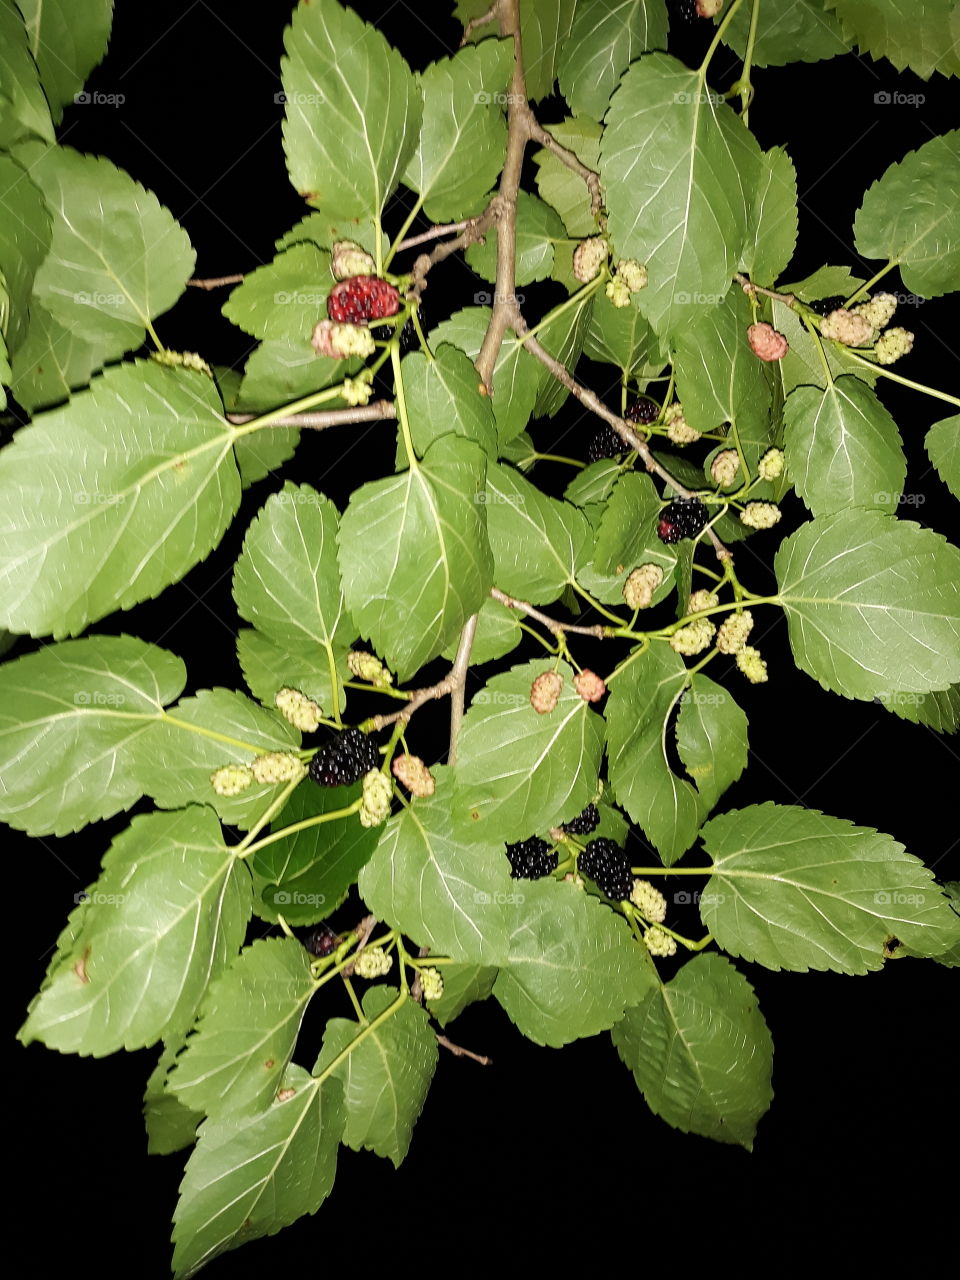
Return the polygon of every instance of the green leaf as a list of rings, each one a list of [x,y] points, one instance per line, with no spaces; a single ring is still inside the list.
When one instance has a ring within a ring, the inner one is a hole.
[[[519,840],[542,828],[557,825],[576,816],[594,797],[603,744],[603,721],[578,694],[572,684],[574,672],[568,665],[544,660],[523,664],[490,679],[474,696],[464,720],[458,748],[456,813],[461,826],[474,832],[479,840]],[[530,703],[531,684],[538,675],[556,669],[565,682],[556,708],[547,714],[538,713]]]
[[[470,656],[470,666],[477,666],[503,656],[517,646],[523,638],[517,615],[494,599],[486,599],[480,609],[475,637]],[[452,661],[455,657],[459,644],[459,638],[450,644],[442,655]]]
[[[617,0],[611,5],[605,0],[579,0],[570,37],[560,53],[558,72],[561,91],[575,113],[599,118],[603,116],[613,91],[626,67],[643,52],[656,48],[665,48],[667,39],[667,12],[659,0]]]
[[[170,1075],[168,1087],[189,1109],[215,1117],[225,1112],[232,1116],[266,1109],[274,1097],[291,1058],[306,1009],[317,988],[310,967],[310,954],[296,938],[259,939],[244,950],[208,989],[195,1032],[191,1034]]]
[[[348,360],[336,360],[323,356],[318,356],[308,338],[274,338],[265,340],[252,353],[247,361],[236,407],[244,411],[266,411],[339,383],[360,368],[362,361],[355,358]],[[269,434],[280,434],[271,429]]]
[[[927,433],[925,440],[925,448],[930,459],[944,483],[953,495],[960,500],[960,415],[954,415],[934,424]]]
[[[677,730],[677,749],[685,770],[695,782],[706,812],[713,808],[723,793],[740,777],[747,765],[748,755],[747,717],[731,695],[719,685],[699,672],[693,676],[688,690],[681,696]]]
[[[523,347],[513,335],[508,335],[501,348],[494,370],[492,399],[501,446],[522,432],[529,420],[546,373],[542,366]],[[430,342],[434,350],[442,343],[449,343],[457,347],[473,360],[478,355],[491,313],[489,307],[463,308],[431,331]]]
[[[493,563],[485,532],[485,508],[476,498],[482,492],[486,459],[476,443],[447,435],[433,442],[421,463],[396,476],[367,484],[355,491],[342,518],[340,530],[340,563],[346,602],[358,628],[403,681],[443,650],[485,599],[493,579]]]
[[[197,1129],[203,1118],[202,1114],[188,1110],[167,1087],[170,1070],[182,1045],[182,1039],[178,1038],[166,1046],[146,1085],[143,1109],[148,1142],[148,1154],[171,1154],[195,1143]]]
[[[39,410],[66,400],[74,389],[86,386],[108,358],[107,347],[92,344],[62,325],[34,298],[30,303],[29,322],[25,336],[13,359],[10,386],[19,403],[32,415]]]
[[[546,278],[553,272],[555,247],[559,241],[568,246],[565,228],[558,214],[547,204],[535,196],[522,191],[517,196],[516,255],[516,286],[523,286]],[[490,233],[483,242],[469,246],[465,255],[468,266],[483,279],[493,282],[496,278],[497,240],[495,233]]]
[[[61,121],[63,107],[75,101],[86,102],[90,97],[78,93],[91,72],[103,59],[110,36],[113,16],[114,0],[16,0],[26,23],[30,50],[38,66],[41,82],[57,123]]]
[[[753,353],[747,339],[747,331],[752,319],[750,304],[742,290],[738,288],[731,291],[721,305],[707,309],[693,309],[688,325],[677,335],[675,360],[678,397],[682,401],[685,419],[700,432],[715,430],[725,422],[745,432],[762,432],[770,418],[771,388],[763,364]]]
[[[49,108],[42,89],[37,67],[31,53],[22,15],[13,0],[0,0],[0,147],[7,149],[22,139],[33,135],[54,143],[54,131]]]
[[[310,212],[274,243],[277,252],[308,241],[321,249],[331,250],[338,241],[349,240],[358,244],[369,253],[376,254],[379,220],[371,217],[353,218],[330,216],[322,212]]]
[[[335,282],[330,267],[330,254],[311,243],[304,241],[279,254],[274,260],[250,273],[230,294],[223,306],[223,315],[247,333],[262,339],[297,340],[309,339],[318,320],[325,318],[327,297]]]
[[[286,783],[256,784],[234,796],[221,796],[214,792],[209,778],[216,769],[230,763],[249,764],[257,754],[270,751],[295,751],[299,747],[300,735],[282,716],[251,701],[244,694],[223,688],[205,689],[171,708],[161,725],[140,744],[139,754],[145,789],[160,808],[170,809],[196,802],[213,806],[223,821],[242,828],[249,828]]]
[[[590,195],[582,179],[550,151],[543,149],[533,153],[533,159],[537,167],[537,185],[542,199],[559,213],[569,235],[579,237],[597,234],[597,219],[592,211]],[[545,126],[560,144],[574,152],[585,166],[596,172],[599,167],[600,138],[603,130],[598,122],[585,116],[569,117],[558,123]]]
[[[898,70],[911,69],[925,80],[938,70],[946,75],[960,74],[960,65],[956,51],[957,29],[956,8],[951,0],[824,0],[828,8],[834,11],[846,39],[874,58],[886,57]],[[883,103],[890,99],[876,96],[874,100]]]
[[[342,1081],[347,1118],[342,1141],[354,1150],[369,1149],[399,1166],[409,1150],[413,1128],[423,1106],[436,1066],[439,1050],[426,1010],[407,998],[382,1023],[377,1019],[397,1003],[399,992],[387,986],[376,986],[367,991],[362,1000],[365,1024],[341,1018],[330,1019],[325,1029],[323,1047],[315,1069],[318,1074],[332,1069],[332,1076]]]
[[[128,636],[100,636],[47,647],[0,666],[0,818],[32,835],[63,835],[130,807],[143,794],[147,779],[139,754],[143,742],[158,732],[164,707],[183,691],[187,671],[178,656]]]
[[[787,618],[790,642],[797,665],[827,688],[850,698],[869,699],[891,688],[920,693],[943,688],[960,681],[960,552],[933,531],[879,512],[849,510],[805,524],[780,545],[775,562],[780,599]]]
[[[536,336],[546,351],[568,369],[575,368],[580,358],[593,309],[594,298],[586,294],[571,308],[546,320]],[[546,375],[541,381],[534,407],[534,417],[554,416],[566,401],[570,393],[563,383],[545,371]],[[536,359],[524,352],[525,359]]]
[[[644,832],[668,866],[692,845],[706,808],[694,784],[674,773],[667,754],[666,739],[668,724],[690,680],[683,659],[664,643],[656,643],[645,653],[631,662],[613,682],[606,709],[608,740],[609,778],[617,801]]]
[[[419,78],[423,96],[423,119],[418,146],[403,175],[403,182],[421,196],[425,213],[434,223],[459,219],[471,214],[496,181],[503,164],[506,130],[501,103],[513,72],[513,41],[490,39],[480,45],[462,48],[453,57],[432,62]]]
[[[335,1177],[337,1153],[346,1118],[341,1083],[330,1078],[322,1083],[297,1066],[290,1067],[277,1098],[266,1111],[250,1116],[207,1120],[201,1128],[198,1143],[187,1164],[174,1219],[174,1269],[177,1280],[186,1280],[217,1256],[251,1240],[273,1234],[306,1214],[314,1214],[332,1189]]]
[[[275,707],[275,695],[280,688],[291,687],[302,692],[322,706],[326,697],[328,710],[332,710],[330,666],[326,652],[311,642],[278,644],[254,628],[242,628],[237,635],[237,654],[246,683],[256,698],[270,708]],[[345,671],[338,665],[338,673],[345,677]],[[340,649],[336,651],[339,660]],[[341,709],[344,700],[341,696]]]
[[[537,101],[552,93],[560,54],[566,42],[570,39],[575,10],[578,0],[520,0],[521,35],[526,78],[526,90],[530,100]],[[457,0],[455,13],[464,26],[469,19],[478,18],[490,8],[486,0]],[[474,29],[472,40],[482,40],[496,29],[491,22]]]
[[[581,511],[572,505],[549,497],[509,466],[495,464],[488,468],[486,491],[487,528],[495,566],[495,580],[500,589],[536,604],[550,603],[560,595],[564,587],[574,581],[577,569],[588,553],[591,538],[589,523]]]
[[[493,993],[522,1034],[536,1043],[556,1047],[608,1029],[622,1017],[624,1010],[641,1000],[654,980],[653,971],[624,920],[591,895],[567,883],[549,880],[523,883],[519,901],[513,909],[508,955],[494,983]]]
[[[316,655],[316,667],[325,662],[326,675],[311,682],[321,706],[329,710],[343,705],[342,678],[338,671],[356,631],[345,609],[337,555],[338,512],[332,502],[310,486],[287,483],[281,492],[272,496],[249,528],[234,572],[233,593],[240,615],[268,639],[290,654]]]
[[[22,146],[17,155],[44,196],[53,218],[51,249],[37,273],[34,287],[35,297],[66,330],[81,332],[85,341],[106,351],[108,361],[141,344],[153,318],[167,311],[181,295],[195,267],[196,255],[185,232],[154,195],[105,158],[84,155],[67,147],[45,147],[38,143]]]
[[[402,373],[413,446],[420,458],[435,440],[451,433],[473,441],[492,459],[497,454],[497,427],[490,398],[480,394],[481,381],[471,360],[455,346],[444,344],[435,350],[435,359],[430,360],[421,352],[410,353],[402,361]]]
[[[0,155],[0,273],[8,299],[8,306],[0,314],[0,331],[5,335],[8,350],[12,353],[21,345],[29,329],[29,311],[35,275],[49,249],[51,236],[51,219],[40,190],[30,179],[26,171],[8,155]],[[9,375],[2,380],[9,383]]]
[[[650,1109],[676,1128],[722,1142],[737,1143],[752,1151],[757,1123],[769,1107],[773,1095],[771,1085],[773,1043],[752,987],[727,959],[709,952],[691,958],[668,984],[658,985],[612,1029],[613,1040],[623,1062],[632,1071]]]
[[[772,300],[772,323],[788,340],[790,350],[776,363],[775,376],[779,377],[784,396],[788,396],[795,387],[807,385],[825,389],[827,381],[817,345],[800,318],[793,310],[777,300]],[[879,375],[874,367],[855,363],[855,353],[838,343],[825,341],[822,345],[831,376],[835,378],[847,374],[853,375],[869,386],[874,386]]]
[[[703,923],[726,952],[773,968],[803,971],[810,969],[860,974],[881,968],[891,936],[897,938],[919,955],[935,955],[951,945],[954,927],[951,909],[927,868],[892,837],[810,809],[766,803],[719,815],[703,828],[704,845],[713,860],[712,874],[699,901]]]
[[[470,1004],[488,999],[498,972],[496,968],[488,966],[447,964],[442,968],[443,992],[439,999],[428,1002],[429,1011],[441,1026],[446,1026],[463,1012]]]
[[[853,275],[849,267],[826,265],[796,283],[785,284],[781,286],[782,291],[796,296],[805,301],[812,301],[837,295],[850,296],[865,282],[862,278]]]
[[[849,374],[834,381],[824,390],[806,385],[794,388],[785,403],[784,449],[789,473],[799,494],[815,516],[831,514],[847,507],[876,508],[890,513],[896,510],[906,476],[906,459],[896,424],[871,388]]]
[[[239,504],[240,484],[231,449],[236,430],[224,421],[215,385],[204,374],[142,362],[109,370],[90,390],[18,432],[12,445],[0,453],[0,505],[3,509],[0,566],[0,589],[5,601],[2,622],[14,631],[59,638],[82,630],[90,621],[158,594],[216,547]]]
[[[291,182],[303,198],[330,217],[380,217],[389,198],[396,189],[417,144],[422,115],[421,91],[408,65],[378,30],[333,0],[315,0],[296,9],[285,35],[286,56],[281,64],[285,100],[284,145]]]
[[[329,916],[356,881],[361,870],[373,854],[379,839],[379,829],[363,827],[356,813],[313,825],[255,851],[250,860],[257,896],[256,911],[266,919],[276,921],[279,913],[291,925],[313,924]],[[274,832],[307,819],[346,808],[360,797],[360,784],[349,787],[321,787],[308,784],[297,788],[271,828]]]
[[[246,489],[255,482],[270,476],[294,455],[300,439],[300,431],[296,428],[272,428],[268,430],[259,430],[238,437],[234,444],[234,453],[240,475],[242,487]]]
[[[653,533],[655,519],[661,507],[660,497],[649,475],[628,472],[618,480],[611,493],[600,521],[593,562],[594,568],[603,573],[617,572],[625,568],[631,571],[639,565]]]
[[[762,0],[763,6],[760,16],[754,53],[754,63],[758,66],[778,66],[796,62],[813,62],[849,52],[849,45],[838,21],[828,10],[832,0]],[[726,33],[726,42],[742,57],[745,53],[751,13],[750,6],[746,4],[734,17]],[[720,13],[718,21],[726,17],[726,13]]]
[[[82,917],[79,935],[35,1003],[19,1036],[25,1044],[38,1039],[52,1049],[99,1057],[118,1050],[140,1048],[187,1030],[209,983],[228,964],[241,945],[250,912],[250,873],[226,846],[216,816],[209,808],[193,806],[175,812],[138,816],[112,844]]]
[[[754,283],[770,287],[788,266],[795,249],[798,233],[798,203],[796,170],[788,153],[780,147],[774,147],[760,155],[760,176],[754,200],[749,239],[741,260],[741,269],[747,272]]]
[[[922,694],[891,691],[878,694],[876,699],[885,709],[910,722],[925,725],[941,733],[954,733],[960,725],[960,685],[954,685],[948,689]]]
[[[567,486],[564,492],[565,499],[576,506],[587,509],[606,503],[621,476],[625,474],[624,465],[617,458],[607,458],[590,464],[583,468]]]
[[[599,297],[593,307],[584,343],[584,354],[591,358],[616,365],[628,376],[642,379],[657,375],[667,362],[667,356],[659,339],[635,303],[623,308],[614,307],[605,297]]]
[[[462,836],[455,827],[450,805],[455,800],[454,780],[448,767],[433,766],[437,787],[433,797],[417,800],[388,821],[382,832],[377,850],[360,874],[359,893],[372,912],[432,951],[466,963],[497,965],[505,955],[508,934],[507,907],[513,902],[515,889],[502,843],[483,844],[470,833]]]
[[[956,160],[960,137],[960,129],[934,138],[893,165],[867,191],[854,223],[855,245],[861,255],[897,261],[905,287],[923,297],[935,297],[960,288],[960,168]]]
[[[639,306],[657,332],[667,336],[683,330],[691,320],[691,305],[715,305],[724,298],[746,239],[758,171],[759,146],[734,111],[706,87],[698,74],[664,53],[644,55],[626,71],[614,95],[607,116],[601,151],[601,175],[606,191],[610,233],[619,256],[636,258],[648,264],[649,284],[638,296]]]

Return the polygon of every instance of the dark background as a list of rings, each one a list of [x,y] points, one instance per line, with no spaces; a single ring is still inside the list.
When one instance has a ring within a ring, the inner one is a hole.
[[[493,1003],[472,1008],[454,1026],[455,1039],[496,1059],[489,1069],[444,1054],[409,1156],[400,1174],[372,1155],[342,1151],[336,1189],[318,1215],[215,1262],[209,1276],[340,1274],[394,1265],[465,1270],[572,1265],[577,1254],[593,1249],[593,1265],[615,1265],[653,1253],[661,1267],[754,1251],[758,1240],[790,1249],[833,1245],[854,1256],[909,1247],[937,1229],[955,1138],[950,1096],[955,1067],[946,1048],[956,999],[955,974],[933,963],[903,960],[868,978],[774,973],[747,965],[776,1043],[773,1110],[762,1122],[753,1155],[675,1132],[650,1115],[605,1035],[554,1052],[525,1042]],[[118,0],[111,51],[87,88],[126,97],[121,105],[78,105],[67,110],[60,141],[110,158],[155,191],[187,229],[197,250],[200,276],[246,271],[272,257],[274,241],[307,210],[286,180],[280,133],[279,62],[290,0],[244,9],[225,0],[179,5]],[[182,1157],[148,1158],[138,1110],[154,1050],[97,1061],[61,1057],[36,1045],[12,1051],[15,1078],[6,1103],[23,1127],[7,1165],[24,1194],[13,1228],[24,1233],[31,1271],[61,1275],[88,1257],[100,1275],[167,1275],[169,1223]],[[830,696],[792,666],[781,623],[762,618],[770,685],[733,687],[751,718],[752,765],[722,807],[772,800],[804,804],[890,832],[945,879],[956,876],[956,742],[898,720],[878,706]],[[852,249],[851,223],[864,189],[889,163],[951,125],[956,109],[955,87],[851,55],[831,62],[759,72],[751,123],[763,145],[786,144],[799,170],[802,247],[789,272],[795,279],[827,261],[873,271]],[[249,519],[278,484],[274,477],[254,487],[220,550],[157,600],[92,627],[93,632],[127,631],[162,643],[188,660],[192,690],[217,682],[243,687],[231,642],[238,622],[229,592],[230,571]],[[76,893],[92,880],[108,840],[129,821],[122,815],[71,838],[34,840],[7,835],[21,882],[34,888],[10,904],[27,940],[8,984],[17,1026]],[[341,505],[357,482],[392,467],[394,427],[382,423],[350,438],[327,433],[307,440],[283,474],[318,485]],[[951,502],[921,449],[924,430],[950,409],[885,382],[881,394],[900,425],[910,461],[908,517],[946,533]],[[241,364],[251,344],[218,315],[224,295],[191,291],[156,327],[173,348],[198,350],[211,362]],[[455,50],[460,32],[442,4],[356,3],[418,67]],[[896,320],[917,332],[916,351],[897,368],[940,387],[957,386],[947,300],[902,309]],[[592,424],[572,401],[556,419],[532,428],[539,447],[583,457]],[[452,263],[430,279],[428,324],[469,303],[480,282]],[[778,536],[760,533],[740,555],[741,577],[761,591]],[[442,751],[442,715],[417,719],[418,747],[433,759]],[[708,37],[705,23],[671,45],[682,57],[698,58]],[[721,49],[711,79],[722,88],[731,80],[736,63]],[[879,92],[924,95],[920,105],[875,103]],[[599,392],[611,390],[610,369],[588,370]],[[542,483],[560,488],[570,472],[544,468]],[[563,104],[553,99],[539,111],[544,121],[560,118]],[[546,291],[529,295],[528,312],[552,303]],[[785,506],[789,529],[803,517],[793,499]],[[24,638],[13,655],[36,646]]]

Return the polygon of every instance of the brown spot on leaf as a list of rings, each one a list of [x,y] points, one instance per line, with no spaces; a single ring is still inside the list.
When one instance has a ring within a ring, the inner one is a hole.
[[[286,1088],[278,1091],[277,1095],[277,1101],[282,1103],[295,1096],[296,1090],[292,1088]]]
[[[266,1069],[271,1069],[275,1064],[275,1060],[271,1058],[265,1061],[264,1065]]]
[[[894,935],[890,935],[885,940],[883,946],[883,955],[884,959],[894,958],[899,949],[903,946],[901,940]]]
[[[480,819],[480,812],[475,809],[470,812],[470,817],[472,821],[476,821]]]
[[[89,946],[73,967],[73,971],[82,983],[89,983],[90,979],[86,972],[86,963],[89,958],[90,952]]]

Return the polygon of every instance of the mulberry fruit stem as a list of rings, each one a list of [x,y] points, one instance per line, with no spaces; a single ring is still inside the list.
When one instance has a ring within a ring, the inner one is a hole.
[[[399,348],[399,338],[394,336],[389,345],[390,357],[394,378],[398,420],[400,424],[409,467],[411,472],[416,472],[420,467],[413,447],[405,396]]]
[[[360,811],[363,802],[361,797],[349,805],[341,809],[316,815],[275,831],[259,840],[253,839],[281,806],[280,805],[300,782],[294,779],[239,844],[232,850],[239,856],[246,857],[258,850],[298,832],[323,823],[348,817]]]
[[[407,990],[401,990],[396,1000],[374,1019],[362,1027],[360,1031],[316,1078],[318,1085],[322,1085],[356,1049],[361,1042],[397,1013],[400,1009],[410,998]]]
[[[253,843],[260,832],[269,822],[273,816],[281,810],[305,775],[300,773],[291,779],[278,795],[273,800],[242,839],[232,850],[237,857],[246,857],[252,850]]]
[[[874,285],[898,265],[897,259],[891,259],[851,295],[842,304],[844,308],[848,309],[863,296],[871,291]]]

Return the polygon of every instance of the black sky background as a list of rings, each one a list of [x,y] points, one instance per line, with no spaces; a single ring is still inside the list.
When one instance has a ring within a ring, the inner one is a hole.
[[[594,1266],[634,1265],[652,1248],[672,1268],[774,1247],[769,1266],[840,1227],[833,1246],[854,1255],[904,1248],[939,1230],[955,1147],[955,974],[931,962],[899,961],[866,978],[775,973],[742,965],[756,989],[775,1042],[774,1099],[752,1155],[675,1132],[650,1114],[605,1034],[555,1052],[524,1041],[493,1002],[472,1008],[454,1025],[453,1038],[496,1059],[489,1069],[443,1055],[407,1161],[399,1173],[372,1155],[342,1151],[336,1189],[318,1215],[213,1263],[208,1276],[323,1275],[396,1267],[455,1269],[470,1275],[496,1268],[569,1266],[592,1250]],[[244,272],[273,257],[273,242],[307,210],[286,179],[280,133],[279,62],[290,0],[242,9],[225,0],[146,5],[118,0],[111,51],[87,87],[125,102],[71,107],[59,132],[62,143],[107,156],[155,192],[187,229],[198,252],[198,275]],[[147,1158],[139,1111],[154,1050],[97,1061],[60,1056],[36,1046],[14,1048],[8,1106],[20,1131],[7,1158],[22,1195],[12,1230],[32,1274],[70,1274],[87,1257],[98,1275],[168,1275],[169,1228],[183,1157]],[[771,800],[804,804],[890,832],[946,880],[960,875],[956,828],[957,742],[896,719],[880,707],[831,696],[791,665],[782,624],[761,618],[772,682],[758,690],[733,675],[730,686],[751,717],[751,764],[720,808]],[[873,273],[852,248],[851,223],[864,189],[889,163],[956,123],[957,87],[937,77],[929,83],[853,55],[826,63],[757,72],[751,122],[763,145],[785,144],[800,171],[801,246],[790,272],[795,279],[829,260]],[[237,623],[229,576],[248,522],[280,481],[255,485],[218,552],[160,598],[91,627],[91,633],[126,631],[161,643],[186,658],[192,690],[215,683],[244,687],[232,648]],[[6,833],[13,868],[11,913],[23,930],[8,990],[14,1027],[39,983],[50,947],[112,836],[130,820],[124,814],[70,838],[33,840]],[[394,428],[388,422],[349,438],[329,432],[306,440],[282,475],[316,484],[342,505],[356,484],[392,468]],[[910,461],[907,516],[949,534],[952,502],[922,453],[923,433],[950,408],[884,383],[880,392],[900,426]],[[381,26],[417,69],[456,50],[460,32],[445,3],[415,6],[372,0],[353,6]],[[156,327],[168,345],[239,366],[252,344],[218,314],[225,295],[191,291]],[[917,349],[897,368],[912,378],[956,389],[955,316],[947,299],[903,309],[897,321],[917,331]],[[532,428],[539,447],[582,457],[593,425],[572,401],[557,418]],[[434,324],[484,288],[465,267],[451,264],[430,279],[428,322]],[[741,577],[761,591],[778,537],[760,533],[739,556]],[[425,755],[441,752],[442,711],[417,715],[417,740]],[[705,24],[670,47],[692,61],[706,44]],[[725,87],[735,61],[721,50],[712,80]],[[919,105],[875,102],[877,93],[924,95]],[[540,482],[559,491],[569,472],[544,468]],[[598,392],[610,390],[610,369],[589,369]],[[790,529],[803,518],[795,498],[785,505]],[[323,1016],[347,1014],[346,999],[326,1003]],[[557,99],[539,112],[546,123],[563,114]],[[38,644],[24,638],[10,657]]]

